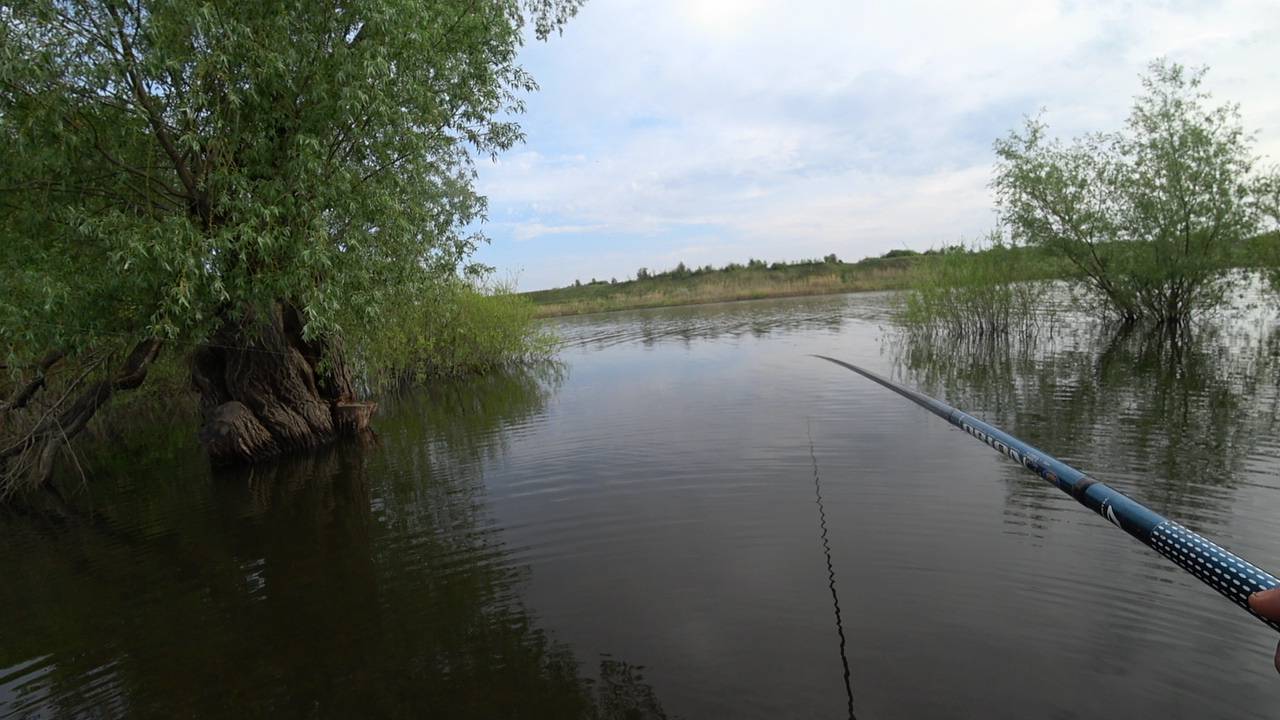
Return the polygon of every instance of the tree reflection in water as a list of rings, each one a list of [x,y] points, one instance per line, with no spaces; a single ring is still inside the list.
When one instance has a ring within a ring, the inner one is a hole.
[[[451,395],[449,388],[393,399],[377,453],[352,442],[266,466],[211,474],[196,462],[180,468],[187,493],[178,503],[144,482],[133,493],[115,493],[58,520],[8,516],[3,522],[4,536],[17,539],[0,552],[0,601],[9,629],[0,645],[0,710],[52,717],[231,717],[666,718],[640,668],[607,656],[589,670],[541,628],[519,596],[526,569],[510,560],[486,508],[481,463],[508,428],[542,408],[560,369],[493,376],[481,390]]]
[[[1274,435],[1277,425],[1276,359],[1280,352],[1280,335],[1259,324],[1242,331],[1205,328],[1173,335],[1130,328],[1110,329],[1094,324],[1081,324],[1047,338],[939,342],[903,332],[890,344],[898,379],[1001,427],[1065,461],[1136,495],[1154,509],[1194,525],[1221,515],[1229,492],[1238,485],[1251,450]],[[1055,489],[1031,477],[1010,473],[1008,502],[1034,522]]]

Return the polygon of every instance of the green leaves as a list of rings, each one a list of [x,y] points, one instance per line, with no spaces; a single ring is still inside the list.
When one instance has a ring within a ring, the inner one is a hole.
[[[1212,105],[1212,98],[1200,88],[1205,69],[1189,70],[1175,63],[1155,61],[1143,81],[1144,93],[1136,98],[1124,131],[1084,136],[1067,144],[1047,139],[1047,128],[1037,117],[995,144],[998,160],[993,184],[1002,219],[1016,238],[1046,247],[1071,261],[1087,284],[1117,316],[1130,321],[1142,317],[1178,324],[1218,306],[1223,300],[1224,272],[1234,251],[1262,229],[1251,136],[1243,131],[1237,105]]]
[[[515,61],[527,22],[544,38],[575,12],[580,0],[435,0],[424,2],[361,0],[331,4],[282,2],[212,3],[196,0],[138,2],[16,0],[0,10],[0,239],[0,263],[19,269],[0,309],[0,332],[11,338],[37,323],[106,326],[121,334],[156,334],[182,342],[198,342],[217,324],[249,307],[286,299],[304,304],[311,334],[340,334],[412,293],[422,293],[454,276],[481,239],[467,229],[483,218],[485,202],[474,190],[474,159],[505,150],[521,139],[519,127],[508,120],[534,83]],[[27,330],[16,353],[31,359],[67,337]]]
[[[435,284],[388,307],[375,325],[365,325],[347,335],[364,366],[365,374],[375,384],[390,384],[407,378],[416,380],[481,373],[507,365],[546,358],[553,350],[555,339],[533,321],[535,306],[528,298],[515,294],[504,284],[489,285],[455,278]]]

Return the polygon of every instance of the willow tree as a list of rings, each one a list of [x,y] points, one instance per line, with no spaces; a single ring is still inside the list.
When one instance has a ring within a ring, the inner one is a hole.
[[[1191,70],[1172,62],[1152,62],[1123,130],[1091,134],[1066,144],[1049,138],[1046,125],[1037,118],[995,143],[998,161],[993,184],[1003,220],[1017,238],[1046,248],[1068,260],[1114,315],[1128,321],[1144,318],[1176,326],[1224,301],[1226,271],[1248,239],[1263,230],[1260,196],[1265,193],[1265,180],[1257,171],[1252,136],[1244,130],[1236,104],[1216,104],[1202,86],[1205,69]]]
[[[214,459],[256,459],[282,450],[313,445],[366,425],[369,413],[350,371],[350,348],[376,335],[381,310],[430,289],[463,268],[480,238],[469,231],[484,216],[485,200],[474,190],[474,158],[508,149],[522,137],[513,118],[534,82],[515,60],[527,32],[543,40],[571,17],[581,0],[368,0],[219,2],[206,0],[18,0],[0,5],[0,284],[0,336],[10,372],[28,373],[3,408],[10,411],[39,394],[41,373],[59,363],[78,362],[86,377],[0,451],[9,477],[47,478],[58,444],[75,435],[115,391],[138,386],[160,352],[188,353],[202,408],[201,436]]]

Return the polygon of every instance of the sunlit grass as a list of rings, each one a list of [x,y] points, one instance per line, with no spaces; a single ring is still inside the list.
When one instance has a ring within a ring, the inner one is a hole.
[[[713,272],[684,278],[663,278],[614,284],[598,284],[527,294],[537,303],[536,314],[540,317],[580,314],[628,309],[661,307],[745,300],[897,289],[903,289],[910,285],[916,258],[902,258],[878,263],[856,264],[833,263],[808,266],[790,266],[779,269],[743,269]]]

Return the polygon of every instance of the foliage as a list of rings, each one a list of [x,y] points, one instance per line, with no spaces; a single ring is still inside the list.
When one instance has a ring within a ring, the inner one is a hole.
[[[718,269],[708,266],[690,268],[682,263],[673,271],[655,272],[642,268],[635,280],[595,286],[583,285],[524,293],[537,305],[538,315],[549,316],[740,300],[867,291],[899,290],[926,287],[952,278],[972,284],[971,270],[933,269],[954,255],[964,256],[978,251],[978,245],[972,249],[960,244],[925,251],[893,250],[880,257],[868,257],[856,262],[843,262],[831,253],[821,259],[769,263],[753,259],[744,264],[731,262]],[[1072,272],[1068,265],[1038,248],[1011,248],[1002,242],[991,251],[1017,259],[1012,265],[990,267],[991,272],[1007,271],[992,281],[1007,282],[1064,278]],[[984,260],[977,260],[974,266],[984,266]]]
[[[555,338],[534,321],[534,304],[527,298],[513,293],[509,285],[497,284],[487,286],[461,280],[435,285],[431,294],[408,297],[388,310],[382,323],[364,332],[349,332],[348,337],[359,350],[357,355],[366,366],[366,375],[374,384],[383,386],[403,380],[420,380],[483,373],[503,366],[543,359],[551,355],[555,346]]]
[[[977,338],[1033,334],[1046,323],[1049,308],[1043,300],[1044,284],[1036,281],[1054,277],[1063,269],[1035,249],[1012,247],[999,234],[991,233],[985,247],[974,246],[973,251],[941,253],[930,262],[920,264],[912,277],[912,284],[899,309],[899,320],[909,329],[926,334],[940,333],[948,336]]]
[[[1224,301],[1224,272],[1233,249],[1260,230],[1251,136],[1243,130],[1237,105],[1213,105],[1211,96],[1200,87],[1206,70],[1189,70],[1175,63],[1153,62],[1123,131],[1086,135],[1067,144],[1047,138],[1047,126],[1038,118],[1028,119],[1022,131],[1014,131],[994,144],[999,159],[993,184],[1002,218],[1017,239],[1044,247],[1069,260],[1081,278],[1115,315],[1125,320],[1148,318],[1165,323],[1182,323]]]
[[[391,302],[448,283],[482,238],[466,229],[484,216],[485,202],[474,190],[473,157],[506,150],[522,137],[511,116],[523,108],[518,94],[535,86],[515,60],[527,24],[543,39],[574,12],[580,0],[442,0],[408,3],[362,0],[334,4],[267,2],[240,3],[18,0],[0,7],[0,264],[6,268],[6,291],[0,299],[0,335],[11,367],[25,366],[50,349],[90,346],[103,336],[159,337],[185,344],[198,341],[247,310],[285,298],[305,309],[308,337],[334,335],[380,320]]]
[[[691,268],[681,263],[675,270],[656,273],[642,267],[635,280],[609,284],[575,286],[525,293],[537,306],[539,316],[579,314],[634,308],[655,307],[739,300],[877,290],[899,289],[907,286],[916,257],[868,258],[855,263],[833,262],[826,259],[767,264],[762,260],[750,260],[748,264],[730,263],[719,269],[708,266]]]
[[[1272,290],[1280,294],[1280,169],[1274,169],[1259,182],[1258,189],[1259,209],[1270,225],[1270,232],[1255,242],[1249,249],[1252,255],[1252,260],[1264,270]]]

